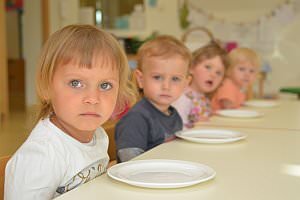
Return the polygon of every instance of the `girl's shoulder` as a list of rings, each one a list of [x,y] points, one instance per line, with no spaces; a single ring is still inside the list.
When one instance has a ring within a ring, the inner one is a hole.
[[[180,96],[177,100],[172,103],[173,106],[179,105],[187,103],[191,101],[190,96],[192,96],[191,93],[191,91],[189,91],[185,90]]]
[[[237,90],[238,90],[238,88],[233,81],[229,78],[225,78],[218,90],[218,91],[227,92],[231,92]]]

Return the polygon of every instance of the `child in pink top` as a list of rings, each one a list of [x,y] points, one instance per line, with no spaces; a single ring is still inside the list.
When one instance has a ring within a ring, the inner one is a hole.
[[[258,55],[252,50],[248,48],[237,48],[233,50],[228,54],[229,60],[229,68],[227,72],[227,77],[214,95],[212,99],[212,107],[214,111],[221,109],[232,109],[239,108],[243,104],[246,99],[246,92],[248,88],[252,85],[256,78],[259,70],[260,63],[260,59]]]
[[[189,128],[193,127],[196,122],[203,120],[207,120],[211,113],[210,97],[211,93],[215,91],[220,84],[223,79],[225,72],[225,68],[227,65],[227,52],[215,42],[211,42],[211,43],[194,51],[192,57],[192,63],[189,71],[192,79],[189,85],[178,100],[172,104],[176,108],[182,119],[185,127]]]

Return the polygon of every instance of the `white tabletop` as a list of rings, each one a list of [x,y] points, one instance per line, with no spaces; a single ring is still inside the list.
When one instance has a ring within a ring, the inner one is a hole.
[[[205,164],[213,168],[217,174],[214,179],[206,182],[184,188],[174,189],[149,189],[132,186],[113,180],[106,175],[103,175],[56,199],[74,200],[79,199],[100,199],[163,200],[167,199],[178,200],[197,200],[201,199],[210,200],[269,200],[296,200],[300,199],[300,158],[299,154],[300,150],[300,131],[278,130],[234,129],[237,131],[242,131],[249,135],[246,139],[238,142],[225,144],[202,144],[189,142],[179,139],[161,145],[143,154],[135,159],[174,159],[191,161]]]
[[[257,111],[264,114],[260,117],[248,118],[235,118],[219,116],[215,116],[211,117],[209,121],[205,122],[200,122],[196,125],[203,126],[216,126],[239,127],[261,129],[268,129],[291,130],[296,130],[296,131],[300,130],[300,101],[292,100],[287,100],[283,101],[279,101],[279,105],[274,107],[267,108],[247,107],[243,107],[240,109],[253,110]]]

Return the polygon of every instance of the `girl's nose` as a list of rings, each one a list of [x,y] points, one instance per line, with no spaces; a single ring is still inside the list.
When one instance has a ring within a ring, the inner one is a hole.
[[[245,75],[248,77],[252,74],[251,73],[250,71],[246,71]]]
[[[86,92],[84,99],[84,103],[91,104],[98,104],[100,99],[99,94],[98,95],[99,91],[92,89],[94,90],[90,90]]]
[[[217,72],[215,71],[211,73],[210,72],[210,76],[213,78],[215,78],[217,76]]]

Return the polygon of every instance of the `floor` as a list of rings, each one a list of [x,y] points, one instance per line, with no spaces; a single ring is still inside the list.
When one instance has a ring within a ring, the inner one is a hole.
[[[11,111],[9,116],[5,119],[1,121],[0,128],[0,157],[8,155],[12,155],[24,141],[25,141],[29,134],[35,123],[35,114],[34,109],[18,109],[20,110],[15,110]]]

